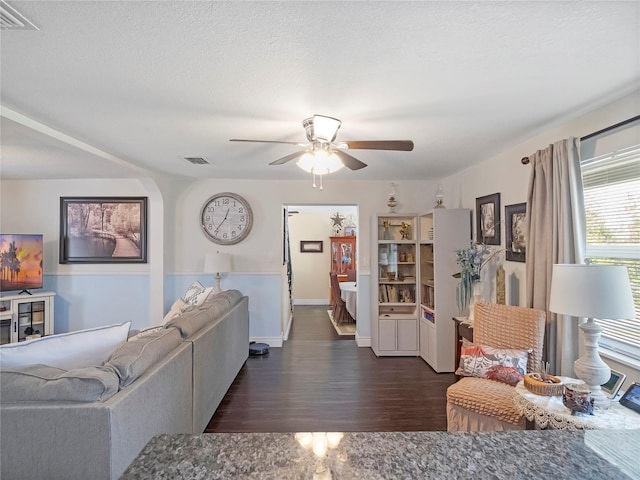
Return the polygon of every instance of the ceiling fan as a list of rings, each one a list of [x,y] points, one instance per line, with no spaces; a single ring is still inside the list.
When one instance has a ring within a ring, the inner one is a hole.
[[[331,173],[345,166],[353,171],[366,167],[365,163],[348,154],[344,150],[364,149],[373,150],[413,151],[414,143],[409,140],[377,140],[335,141],[337,132],[341,125],[341,120],[317,114],[312,117],[303,120],[302,124],[305,129],[308,142],[304,143],[284,141],[245,139],[229,139],[233,142],[277,143],[295,145],[304,149],[271,162],[269,165],[280,165],[299,158],[297,165],[307,171],[319,175]]]

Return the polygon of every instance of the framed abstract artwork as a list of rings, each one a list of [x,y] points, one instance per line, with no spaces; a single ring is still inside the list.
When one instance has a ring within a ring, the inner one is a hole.
[[[477,243],[482,243],[488,245],[501,245],[500,193],[493,194],[476,198],[476,239]]]
[[[511,261],[522,262],[526,262],[526,242],[525,238],[526,228],[526,203],[510,205],[505,206],[505,222],[506,256],[506,260]]]

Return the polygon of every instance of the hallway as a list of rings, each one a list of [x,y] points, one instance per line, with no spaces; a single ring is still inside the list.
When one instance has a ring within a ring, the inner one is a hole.
[[[272,348],[268,356],[249,358],[227,393],[207,427],[206,432],[285,432],[308,431],[401,431],[446,430],[445,397],[446,388],[455,380],[453,374],[436,374],[420,357],[376,357],[370,348],[358,348],[352,336],[338,336],[327,317],[327,306],[296,306],[289,339],[282,348]]]

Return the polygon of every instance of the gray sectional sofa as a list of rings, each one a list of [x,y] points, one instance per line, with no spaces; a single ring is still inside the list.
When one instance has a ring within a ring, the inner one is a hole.
[[[169,321],[163,328],[133,337],[116,350],[105,365],[68,371],[40,365],[0,372],[0,433],[1,463],[0,476],[3,480],[18,479],[117,479],[153,436],[162,433],[202,433],[248,356],[249,338],[248,298],[237,291],[231,290],[209,298],[202,304]]]

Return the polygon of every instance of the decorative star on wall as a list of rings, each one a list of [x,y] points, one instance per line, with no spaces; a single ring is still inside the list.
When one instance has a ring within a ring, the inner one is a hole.
[[[344,215],[343,217],[339,212],[337,212],[329,219],[331,219],[333,227],[342,227],[342,224],[345,219]]]

